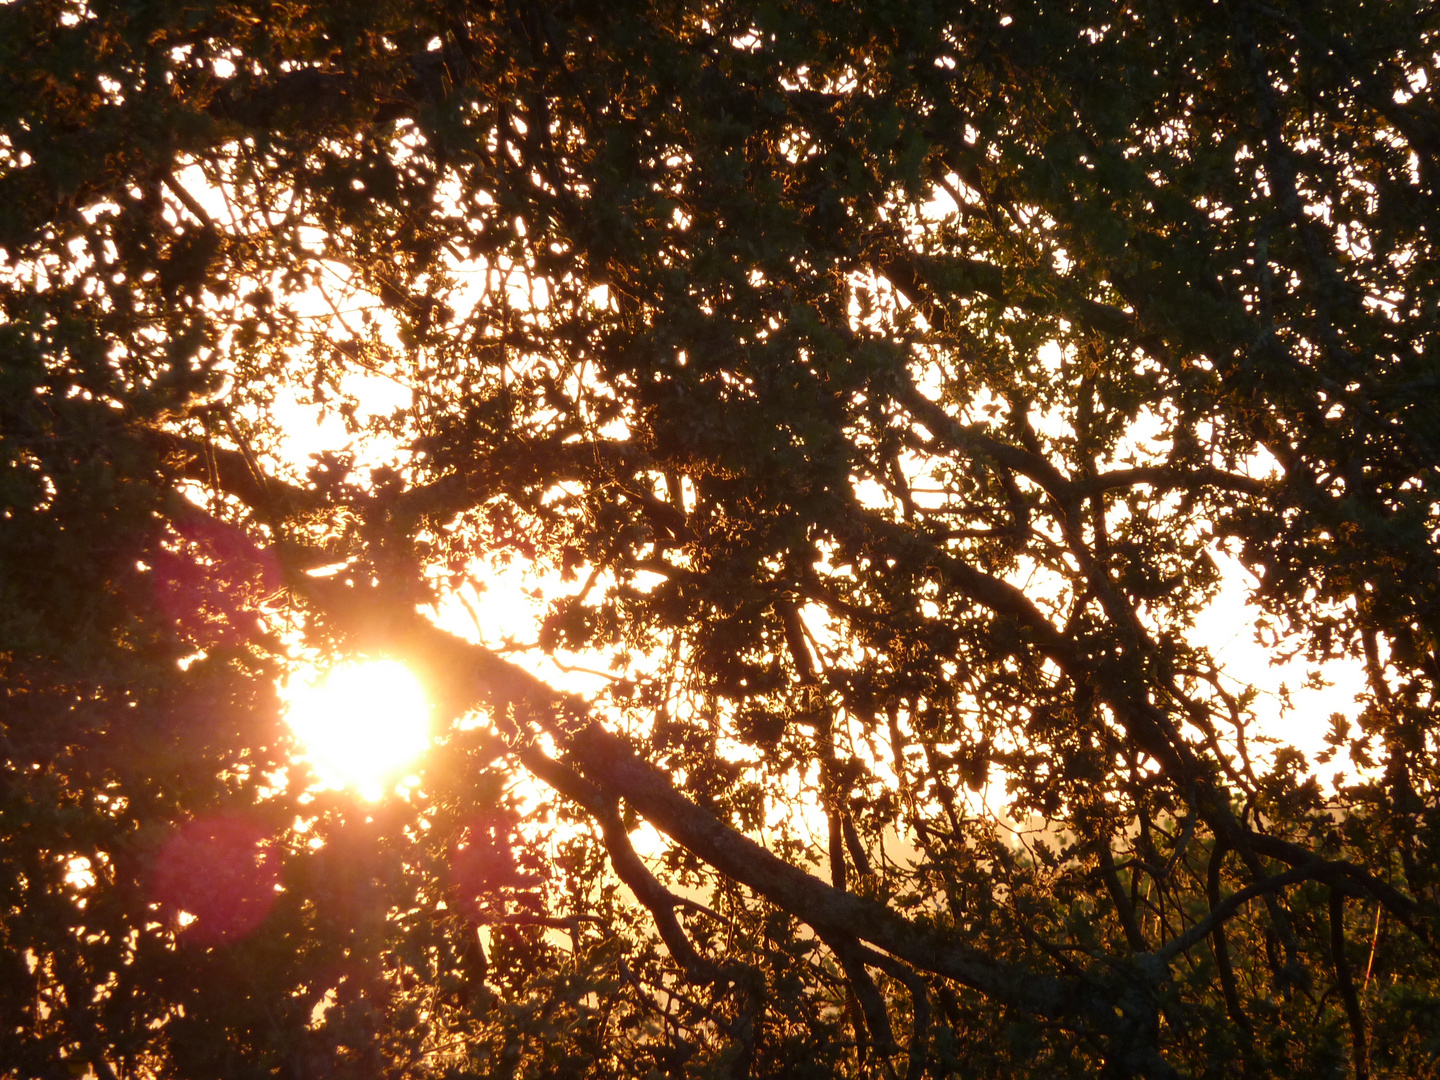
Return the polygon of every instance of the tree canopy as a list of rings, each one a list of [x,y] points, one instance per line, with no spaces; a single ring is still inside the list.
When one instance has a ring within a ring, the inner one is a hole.
[[[18,1077],[1054,1076],[1435,1076],[1440,1055],[1440,663],[1439,10],[1419,0],[909,3],[370,0],[324,3],[21,0],[0,6],[0,924],[0,1074]],[[401,659],[424,680],[441,725],[414,787],[373,802],[314,787],[285,724],[278,686],[305,657]],[[1365,672],[1360,697],[1293,720],[1317,736],[1303,751],[1266,728],[1264,696],[1225,667],[1195,625],[1222,587],[1226,559],[1246,569],[1256,650]],[[533,640],[490,634],[483,590],[469,636],[435,612],[505,569],[526,572],[540,616]],[[297,419],[323,413],[346,434],[313,455],[292,450]],[[366,392],[379,380],[405,391],[393,409]]]

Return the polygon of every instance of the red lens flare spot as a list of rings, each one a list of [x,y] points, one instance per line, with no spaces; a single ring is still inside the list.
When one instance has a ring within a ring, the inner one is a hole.
[[[248,935],[262,923],[274,904],[279,878],[277,860],[260,829],[240,820],[220,818],[188,822],[161,850],[154,865],[153,894],[183,929],[184,939],[206,944],[230,942]]]

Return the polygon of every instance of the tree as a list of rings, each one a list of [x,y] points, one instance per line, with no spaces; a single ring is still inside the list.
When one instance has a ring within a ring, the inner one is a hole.
[[[470,5],[440,0],[160,5],[32,0],[0,7],[0,248],[4,248],[0,652],[4,685],[2,1062],[14,1077],[570,1075],[1434,1075],[1437,1055],[1437,453],[1437,14],[1424,3],[811,5]],[[373,805],[306,789],[273,689],[300,647],[405,658],[451,722],[415,793]],[[1230,680],[1190,627],[1219,586],[1218,548],[1252,572],[1265,647],[1325,663],[1357,658],[1369,681],[1317,759],[1262,738],[1254,694]],[[529,560],[548,584],[540,640],[498,650],[439,629],[425,613],[480,565]],[[305,462],[286,453],[284,402],[294,397],[342,417],[356,443]],[[525,649],[610,673],[590,695],[557,691],[514,654]],[[412,404],[373,415],[354,390],[357,371],[398,379]],[[642,859],[631,838],[642,820],[667,837],[662,855]],[[1354,767],[1331,782],[1314,770],[1333,757]]]

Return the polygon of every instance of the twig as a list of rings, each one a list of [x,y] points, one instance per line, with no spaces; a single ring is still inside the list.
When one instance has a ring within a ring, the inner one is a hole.
[[[1372,934],[1372,942],[1362,986],[1362,994],[1367,989],[1371,977],[1378,940],[1378,936],[1384,905],[1377,902],[1377,906],[1374,930]]]

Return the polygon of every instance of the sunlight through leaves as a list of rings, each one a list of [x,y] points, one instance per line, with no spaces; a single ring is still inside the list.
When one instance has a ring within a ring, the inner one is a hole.
[[[391,660],[344,663],[328,671],[292,681],[285,691],[289,700],[288,721],[323,785],[334,787],[352,787],[368,800],[376,800],[383,794],[386,784],[400,776],[431,744],[430,706],[419,680],[401,663]]]

